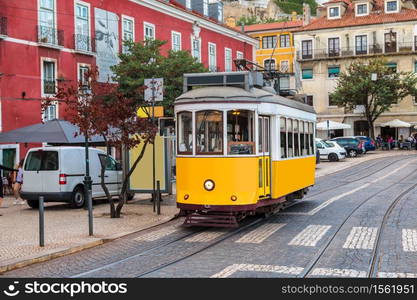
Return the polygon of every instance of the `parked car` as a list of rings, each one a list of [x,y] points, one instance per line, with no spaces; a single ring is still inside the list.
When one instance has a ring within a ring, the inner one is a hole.
[[[85,160],[85,148],[81,147],[42,147],[31,149],[27,154],[24,161],[23,174],[24,181],[22,187],[21,194],[22,198],[26,199],[30,207],[37,208],[39,204],[38,200],[40,196],[44,196],[44,202],[69,202],[74,208],[79,208],[84,206],[85,198],[84,188]],[[122,166],[111,157],[106,160],[106,153],[100,149],[89,148],[90,175],[92,180],[92,199],[106,197],[101,185],[101,162],[106,163],[105,177],[105,181],[111,195],[116,196],[120,195],[122,178]]]
[[[316,144],[316,148],[319,150],[320,154],[320,159],[323,159],[331,161],[339,161],[340,159],[344,159],[346,156],[346,150],[335,142],[334,143],[330,142],[327,142],[321,139],[317,138],[315,140]]]
[[[350,157],[355,157],[360,154],[364,153],[364,142],[357,138],[353,137],[337,137],[330,140],[333,141],[337,142],[340,146],[344,147],[349,158]]]
[[[362,141],[364,141],[365,150],[368,151],[375,151],[376,149],[376,145],[375,141],[371,138],[366,136],[355,136],[353,137],[358,138]]]

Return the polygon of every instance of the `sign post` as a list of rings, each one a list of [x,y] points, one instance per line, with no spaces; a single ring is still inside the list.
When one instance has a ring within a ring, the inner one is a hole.
[[[151,79],[144,79],[144,83],[146,87],[144,97],[145,102],[151,102],[152,106],[152,122],[155,126],[155,102],[158,101],[158,102],[163,101],[163,78],[153,78]],[[152,146],[153,147],[152,151],[153,179],[152,201],[155,203],[156,197],[156,190],[155,186],[156,176],[156,172],[155,149],[155,141]],[[155,212],[155,205],[154,210]]]

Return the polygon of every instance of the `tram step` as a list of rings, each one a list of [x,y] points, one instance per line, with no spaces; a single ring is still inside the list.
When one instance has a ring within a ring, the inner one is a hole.
[[[190,227],[193,226],[216,227],[239,227],[238,222],[235,216],[233,215],[210,214],[202,214],[194,213],[186,216],[184,223],[184,226]]]

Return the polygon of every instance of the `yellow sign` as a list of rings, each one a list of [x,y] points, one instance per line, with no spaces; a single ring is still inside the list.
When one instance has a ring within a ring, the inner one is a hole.
[[[152,117],[152,107],[148,106],[144,106],[146,107],[141,107],[139,108],[137,113],[138,117],[143,118]],[[162,106],[155,106],[154,109],[154,115],[156,118],[165,116],[164,115],[164,107]]]

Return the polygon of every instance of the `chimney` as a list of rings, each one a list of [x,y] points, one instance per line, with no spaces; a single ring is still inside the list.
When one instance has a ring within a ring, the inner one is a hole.
[[[308,25],[311,21],[311,10],[309,5],[305,3],[303,3],[303,26],[304,26]]]
[[[296,11],[292,11],[291,16],[292,21],[297,21],[297,12]]]
[[[231,16],[227,18],[226,21],[226,25],[233,28],[236,27],[236,18],[232,16]]]

